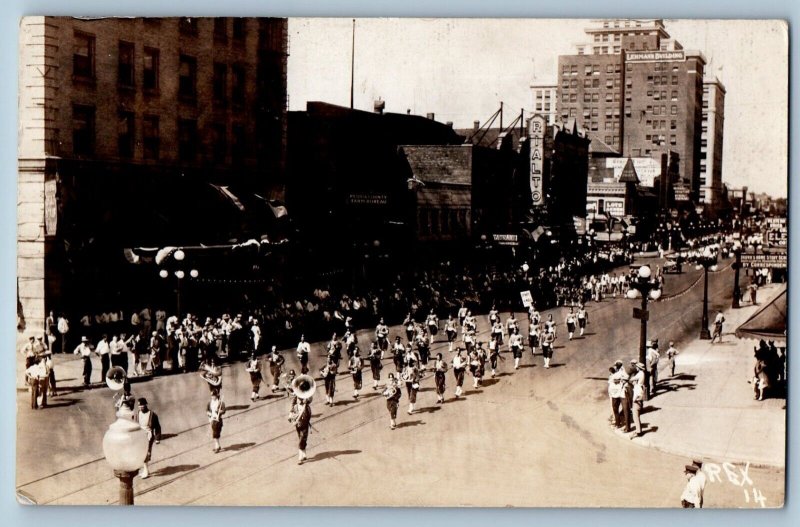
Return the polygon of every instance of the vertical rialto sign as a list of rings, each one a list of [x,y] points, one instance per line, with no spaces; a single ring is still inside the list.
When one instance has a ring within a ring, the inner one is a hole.
[[[532,205],[537,206],[544,205],[543,174],[543,161],[544,147],[543,142],[546,122],[543,116],[537,114],[532,117],[529,123],[530,153],[530,186],[532,197]]]

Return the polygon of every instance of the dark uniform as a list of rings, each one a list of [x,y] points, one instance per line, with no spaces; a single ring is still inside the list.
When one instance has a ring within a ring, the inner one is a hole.
[[[298,436],[299,462],[300,464],[307,459],[305,452],[309,435],[311,414],[310,404],[308,401],[299,403],[297,408],[298,414],[294,424]]]
[[[382,368],[381,357],[381,350],[379,350],[377,346],[374,342],[373,344],[368,357],[369,363],[373,378],[373,389],[377,389],[377,384],[380,379],[380,372]]]

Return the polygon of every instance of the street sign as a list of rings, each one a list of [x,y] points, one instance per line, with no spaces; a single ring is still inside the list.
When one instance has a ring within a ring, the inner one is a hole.
[[[752,268],[787,268],[787,253],[777,253],[765,254],[741,254],[741,264],[743,269]]]
[[[633,318],[642,320],[647,321],[649,320],[649,311],[643,311],[642,309],[638,308],[633,308]]]
[[[522,301],[524,307],[529,308],[533,303],[532,295],[530,291],[522,291],[520,293]]]

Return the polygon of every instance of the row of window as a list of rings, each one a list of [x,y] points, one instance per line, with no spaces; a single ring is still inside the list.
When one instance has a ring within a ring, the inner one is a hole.
[[[666,145],[666,139],[664,135],[646,135],[645,138],[646,141],[650,141],[654,144],[659,145]],[[672,134],[669,137],[670,144],[673,146],[677,144],[677,139],[676,135]]]
[[[424,236],[451,235],[462,234],[466,233],[467,219],[467,209],[429,208],[420,208],[418,212],[418,228],[420,235]]]
[[[668,76],[664,75],[659,76],[650,75],[646,78],[648,83],[652,82],[655,85],[668,85],[668,81],[670,80]],[[678,85],[678,75],[671,75],[671,85]]]
[[[246,136],[244,125],[236,123],[231,126],[231,142],[228,142],[227,126],[223,123],[211,123],[207,130],[211,150],[210,155],[214,162],[222,163],[226,161],[229,145],[233,162],[240,162],[244,157],[245,152]],[[95,118],[96,111],[95,106],[74,104],[72,109],[73,127],[72,141],[73,145],[73,154],[77,156],[86,156],[95,154],[96,123]],[[178,119],[177,124],[178,146],[178,156],[181,161],[196,161],[199,151],[199,138],[197,121],[193,119]],[[136,142],[136,116],[134,112],[126,111],[118,111],[117,147],[119,158],[134,158]],[[145,114],[141,116],[141,134],[142,158],[149,160],[158,160],[160,156],[160,116]]]
[[[228,19],[224,18],[214,18],[214,28],[213,30],[214,40],[218,42],[226,42],[228,38]],[[179,20],[179,29],[182,34],[194,36],[198,36],[198,18],[192,17],[181,17]],[[246,19],[242,18],[232,18],[232,35],[234,42],[244,42],[246,35]]]
[[[537,111],[550,111],[551,109],[551,103],[546,101],[543,105],[541,102],[537,102],[535,106]]]
[[[230,67],[231,86],[230,99],[234,105],[242,106],[245,102],[246,82],[246,69],[244,65],[238,64],[229,65],[215,62],[213,66],[213,99],[216,104],[226,106],[228,99],[228,71]],[[73,58],[73,77],[79,81],[95,81],[95,37],[76,30]],[[195,100],[197,95],[197,58],[189,55],[179,54],[178,91],[179,97],[185,100]],[[136,89],[135,44],[119,40],[118,47],[118,84],[121,88]],[[145,92],[154,93],[159,90],[160,78],[160,49],[144,46],[142,50],[142,87]]]

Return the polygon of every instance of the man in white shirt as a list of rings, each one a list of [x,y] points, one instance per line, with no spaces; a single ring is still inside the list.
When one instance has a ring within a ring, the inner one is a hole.
[[[309,343],[304,340],[304,335],[301,335],[298,345],[296,350],[298,359],[301,365],[301,373],[306,374],[309,370],[308,365],[309,359],[310,347]]]
[[[684,474],[687,479],[687,483],[681,496],[681,503],[683,508],[702,508],[702,501],[703,489],[701,485],[701,481],[697,473],[701,471],[694,465],[686,465],[685,468]]]
[[[86,335],[81,337],[81,343],[76,348],[73,353],[76,355],[80,355],[83,360],[83,385],[86,387],[90,385],[90,382],[92,370],[92,365],[91,358],[92,348]]]
[[[650,395],[655,394],[657,388],[658,374],[658,364],[660,357],[660,355],[657,349],[654,345],[652,341],[647,341],[646,358],[650,381]]]
[[[100,356],[101,360],[101,382],[105,381],[107,372],[110,367],[110,347],[107,339],[107,335],[103,334],[101,338],[96,347],[96,353]]]
[[[644,394],[645,386],[644,363],[636,362],[635,367],[636,371],[631,376],[629,381],[632,385],[633,390],[632,403],[632,412],[636,431],[632,438],[642,436],[642,428],[640,415],[643,409]]]

